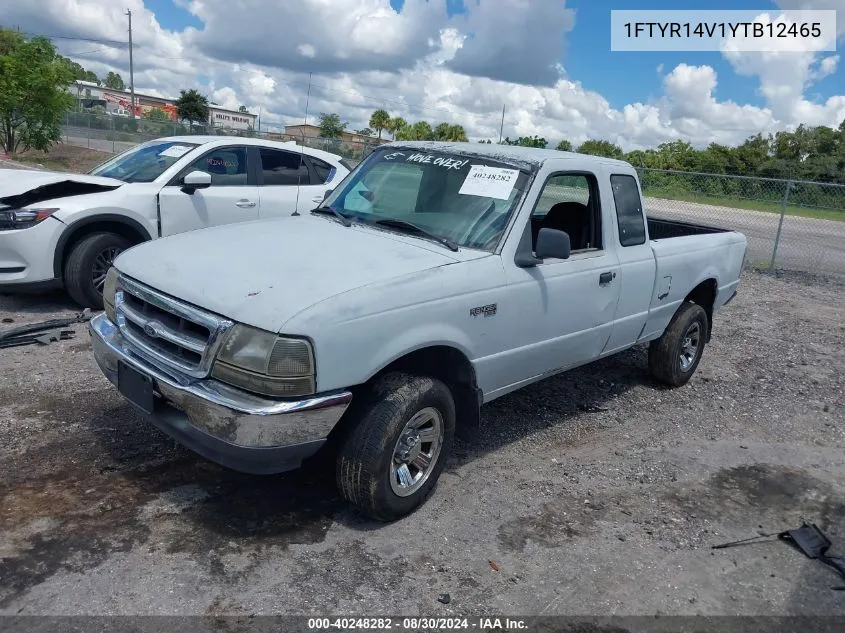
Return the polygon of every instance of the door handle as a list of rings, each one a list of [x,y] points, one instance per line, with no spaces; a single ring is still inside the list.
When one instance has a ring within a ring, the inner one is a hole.
[[[608,271],[600,274],[599,281],[599,285],[602,286],[609,284],[616,276],[615,272]]]
[[[252,208],[256,206],[256,203],[252,201],[246,199],[242,199],[235,203],[239,208]]]

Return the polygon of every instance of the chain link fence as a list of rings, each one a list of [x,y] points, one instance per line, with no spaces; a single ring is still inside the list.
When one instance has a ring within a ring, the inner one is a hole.
[[[786,269],[818,274],[845,275],[845,185],[803,181],[638,168],[648,215],[658,218],[674,219],[736,230],[745,234],[748,241],[747,265],[764,269]],[[165,136],[196,134],[211,135],[232,135],[280,141],[295,141],[299,144],[337,154],[355,164],[371,153],[379,144],[351,140],[310,137],[252,130],[238,130],[200,125],[190,126],[169,121],[135,120],[125,117],[85,112],[67,112],[62,123],[62,137],[64,143],[109,153],[120,153],[142,142]]]
[[[334,153],[356,163],[371,153],[379,143],[353,140],[312,137],[249,129],[243,130],[196,124],[191,126],[171,121],[156,121],[148,119],[133,119],[123,116],[86,112],[65,112],[62,121],[62,143],[112,154],[124,152],[138,144],[161,137],[185,135],[214,135],[259,138],[284,142],[293,140],[302,145]]]
[[[786,269],[818,274],[845,276],[845,185],[837,184],[639,168],[647,215],[657,218],[674,219],[736,230],[746,235],[748,242],[747,265],[760,269]]]

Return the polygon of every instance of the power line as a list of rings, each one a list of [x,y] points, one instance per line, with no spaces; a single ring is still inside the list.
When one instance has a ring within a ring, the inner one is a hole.
[[[123,42],[115,40],[111,40],[94,38],[89,38],[78,36],[66,36],[45,34],[41,33],[23,32],[23,34],[33,37],[44,37],[50,39],[58,39],[74,41],[82,41],[94,43],[118,46],[127,46],[127,42]]]

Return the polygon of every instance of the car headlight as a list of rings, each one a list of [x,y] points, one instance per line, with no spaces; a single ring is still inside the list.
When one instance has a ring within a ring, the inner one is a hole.
[[[117,323],[115,307],[114,308],[117,285],[118,273],[116,268],[112,266],[107,273],[103,288],[103,299],[104,311],[109,319],[113,323]]]
[[[315,372],[313,351],[310,342],[304,339],[286,337],[248,326],[238,324],[229,331],[217,355],[211,375],[222,382],[259,394],[276,397],[289,397],[310,395],[315,392]]]
[[[6,209],[0,210],[0,230],[15,230],[29,228],[36,225],[46,219],[59,210],[58,208],[35,208],[13,209]]]

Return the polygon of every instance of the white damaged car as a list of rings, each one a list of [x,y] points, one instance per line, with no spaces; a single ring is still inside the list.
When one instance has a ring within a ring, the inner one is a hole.
[[[86,175],[30,170],[0,170],[0,293],[65,288],[71,297],[83,307],[102,308],[102,287],[114,257],[131,246],[152,239],[219,225],[303,213],[319,205],[328,190],[343,180],[352,168],[341,156],[295,144],[237,137],[209,136],[164,137],[140,145],[101,164]]]

